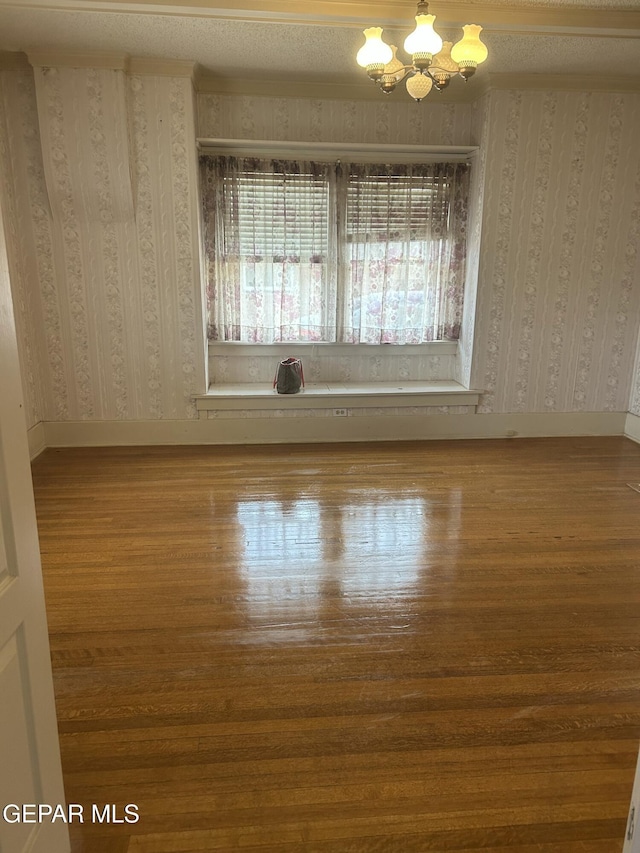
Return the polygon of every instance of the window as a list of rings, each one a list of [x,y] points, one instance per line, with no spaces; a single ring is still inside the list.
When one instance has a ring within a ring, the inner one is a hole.
[[[442,340],[458,340],[461,321],[464,273],[469,166],[464,163],[401,165],[341,164],[203,156],[202,169],[205,245],[208,270],[209,336],[210,340],[270,343],[290,341],[411,344]]]

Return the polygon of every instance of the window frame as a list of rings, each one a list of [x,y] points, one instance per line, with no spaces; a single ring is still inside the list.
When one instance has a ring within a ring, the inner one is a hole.
[[[198,154],[216,156],[222,155],[241,158],[272,159],[330,160],[391,165],[421,163],[468,163],[471,167],[471,187],[473,184],[473,169],[479,146],[471,145],[461,146],[405,145],[358,143],[328,143],[289,141],[229,139],[225,138],[197,138]],[[313,348],[320,348],[326,353],[345,356],[383,351],[390,356],[437,354],[445,355],[457,353],[460,341],[434,341],[411,344],[290,341],[255,343],[240,341],[207,340],[209,354],[225,352],[239,354],[264,354],[277,355],[277,349],[296,347],[308,352]],[[202,204],[200,204],[201,227],[204,231]]]

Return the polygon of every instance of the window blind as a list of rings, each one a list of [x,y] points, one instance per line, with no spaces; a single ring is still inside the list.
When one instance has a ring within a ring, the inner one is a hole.
[[[329,248],[329,181],[325,170],[305,169],[303,165],[298,172],[288,172],[285,164],[271,163],[268,169],[266,162],[260,171],[251,168],[255,161],[240,165],[236,173],[224,176],[222,190],[226,198],[223,208],[224,224],[224,243],[223,250],[225,254],[293,262],[307,260],[319,262],[327,256]]]
[[[440,237],[446,229],[449,216],[451,182],[444,176],[424,175],[419,169],[415,174],[409,171],[405,174],[372,173],[368,169],[364,174],[358,171],[349,171],[346,202],[347,234],[349,240],[385,240],[391,235],[413,239],[423,239],[427,233],[435,238]]]
[[[236,340],[252,342],[319,341],[354,343],[412,343],[458,339],[462,313],[469,166],[464,163],[401,164],[393,165],[324,163],[202,156],[202,178],[205,246],[208,263],[209,336],[213,340]]]

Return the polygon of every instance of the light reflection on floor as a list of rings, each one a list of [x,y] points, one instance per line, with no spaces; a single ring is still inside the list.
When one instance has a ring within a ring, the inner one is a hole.
[[[239,570],[245,590],[248,615],[264,617],[271,613],[282,617],[285,613],[295,621],[316,616],[328,592],[334,598],[341,598],[346,608],[351,603],[385,608],[415,593],[428,567],[429,531],[434,510],[429,501],[415,495],[404,496],[367,490],[366,494],[350,493],[339,507],[335,502],[323,506],[319,499],[305,496],[289,500],[251,498],[238,501],[237,509],[238,534],[242,544]]]

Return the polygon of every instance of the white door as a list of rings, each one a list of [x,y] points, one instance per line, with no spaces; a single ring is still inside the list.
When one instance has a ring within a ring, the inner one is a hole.
[[[37,810],[29,807],[41,804],[64,804],[64,799],[39,551],[13,313],[9,284],[4,228],[0,210],[0,853],[65,853],[69,851],[68,828],[62,820],[37,822]]]
[[[631,801],[626,829],[623,853],[640,853],[640,753],[639,755]]]

